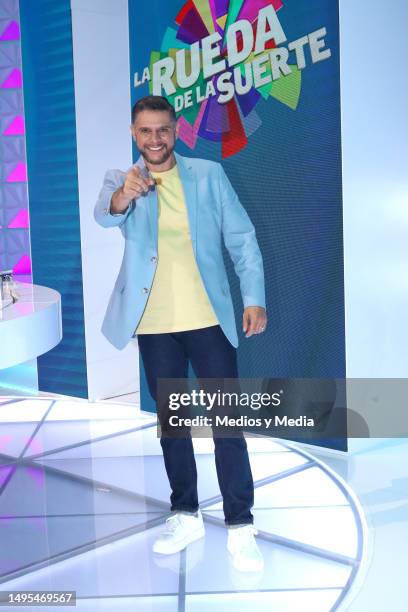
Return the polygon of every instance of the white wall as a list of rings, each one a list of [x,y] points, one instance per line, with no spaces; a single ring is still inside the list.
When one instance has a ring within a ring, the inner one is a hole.
[[[117,228],[105,229],[96,224],[93,217],[93,210],[105,171],[110,168],[126,169],[132,164],[130,130],[130,84],[128,18],[128,0],[71,0],[72,17],[76,116],[82,262],[84,297],[86,344],[89,399],[94,400],[133,392],[139,388],[137,343],[133,341],[121,352],[112,347],[100,332],[104,313],[121,261],[124,243],[121,233]]]
[[[347,377],[408,377],[408,151],[406,58],[408,51],[408,44],[405,30],[408,19],[408,3],[404,0],[396,0],[390,4],[385,4],[380,0],[340,0],[341,65],[344,215]]]

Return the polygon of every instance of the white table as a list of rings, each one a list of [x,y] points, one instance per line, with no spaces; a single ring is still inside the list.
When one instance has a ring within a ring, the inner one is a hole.
[[[14,286],[17,297],[15,304],[7,295],[0,304],[0,369],[8,368],[31,360],[45,353],[57,345],[62,338],[61,296],[57,291],[41,286],[14,281]]]

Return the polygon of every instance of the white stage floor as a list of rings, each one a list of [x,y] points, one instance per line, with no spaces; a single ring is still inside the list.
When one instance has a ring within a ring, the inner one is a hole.
[[[318,459],[315,451],[285,441],[267,438],[247,438],[255,487],[254,513],[258,544],[264,556],[265,568],[261,575],[241,574],[233,570],[226,547],[227,532],[224,526],[221,500],[216,475],[211,439],[194,439],[199,482],[200,504],[206,525],[206,537],[179,554],[163,557],[151,553],[151,545],[169,512],[169,489],[153,414],[139,412],[135,403],[115,400],[89,404],[86,400],[39,398],[27,399],[2,397],[0,403],[0,591],[54,591],[75,590],[77,597],[76,608],[85,610],[174,611],[215,611],[229,609],[239,612],[256,607],[257,612],[325,612],[342,609],[362,580],[367,562],[368,546],[365,517],[357,497],[337,471]],[[12,606],[12,610],[23,610],[27,607]],[[30,605],[31,610],[45,609]]]

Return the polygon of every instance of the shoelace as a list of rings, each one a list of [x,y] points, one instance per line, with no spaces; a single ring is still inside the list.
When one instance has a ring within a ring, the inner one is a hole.
[[[172,533],[176,530],[180,523],[179,519],[176,515],[170,517],[166,519],[166,532]]]
[[[252,537],[258,534],[258,530],[254,527],[250,526],[252,527],[249,529],[245,527],[243,528],[238,528],[238,536],[241,541],[242,545],[242,549],[246,550],[250,550],[254,548],[254,543],[256,547],[256,545]]]

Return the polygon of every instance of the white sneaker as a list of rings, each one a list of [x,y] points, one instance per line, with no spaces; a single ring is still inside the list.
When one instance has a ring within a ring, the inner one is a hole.
[[[169,517],[166,521],[165,529],[155,541],[153,545],[153,552],[163,554],[173,554],[182,550],[189,544],[194,541],[204,537],[205,533],[204,525],[201,513],[199,510],[197,516],[181,513],[176,513]]]
[[[262,570],[264,566],[264,560],[254,537],[259,532],[251,525],[245,525],[241,527],[228,529],[228,538],[227,547],[233,558],[233,565],[236,570],[247,572],[258,572]]]

